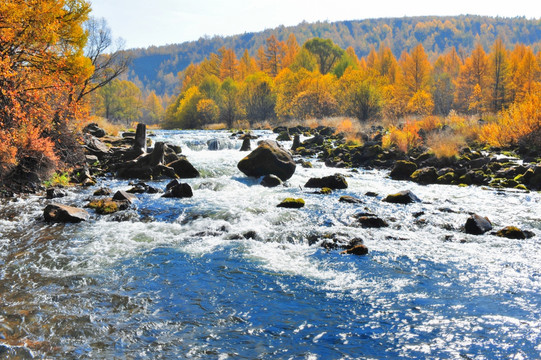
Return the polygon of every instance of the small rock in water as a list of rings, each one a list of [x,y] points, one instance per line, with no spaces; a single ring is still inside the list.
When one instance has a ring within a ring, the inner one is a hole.
[[[112,195],[112,190],[111,190],[108,188],[102,188],[104,187],[100,188],[93,193],[94,196],[105,196]]]
[[[349,203],[356,204],[361,204],[364,202],[360,199],[352,196],[345,195],[340,197],[339,202]]]
[[[67,193],[57,188],[48,188],[46,192],[46,197],[47,199],[51,199],[63,197],[67,196]]]
[[[117,200],[121,201],[126,200],[132,203],[137,199],[135,195],[132,194],[122,190],[119,190],[114,194],[113,199],[113,200]]]
[[[251,149],[251,141],[250,137],[245,137],[241,146],[240,151],[250,151]]]
[[[193,197],[193,193],[192,189],[189,184],[185,183],[181,183],[175,180],[167,185],[165,194],[161,197],[170,198],[188,198]]]
[[[304,186],[308,188],[322,188],[326,187],[334,190],[337,189],[347,189],[348,185],[343,175],[336,174],[334,175],[328,176],[320,178],[310,178]]]
[[[388,223],[384,220],[376,216],[361,216],[357,217],[357,219],[358,223],[364,228],[376,228],[389,227]]]
[[[517,227],[513,226],[507,226],[502,229],[496,232],[495,235],[501,237],[507,238],[510,239],[525,239],[533,237],[535,235],[531,232],[522,230]]]
[[[341,252],[340,254],[347,254],[360,255],[364,255],[368,254],[368,249],[364,244],[360,244],[347,249]]]
[[[492,225],[489,219],[485,217],[482,217],[476,214],[472,214],[467,220],[465,226],[465,232],[469,234],[480,235],[492,230]]]
[[[421,200],[414,194],[409,190],[405,190],[394,194],[390,194],[384,199],[382,200],[385,202],[399,204],[408,204],[416,202],[421,202]]]
[[[282,185],[282,182],[280,178],[274,175],[270,174],[271,175],[265,175],[262,180],[260,184],[265,187],[269,187],[270,188]]]
[[[304,200],[300,198],[296,199],[292,198],[285,198],[281,203],[277,205],[277,207],[288,208],[301,208],[305,206],[305,202]]]

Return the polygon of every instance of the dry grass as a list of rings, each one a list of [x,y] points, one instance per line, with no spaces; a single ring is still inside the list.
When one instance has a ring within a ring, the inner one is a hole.
[[[213,124],[208,124],[204,126],[204,129],[207,130],[222,130],[227,129],[227,125],[224,123],[215,123]]]
[[[439,132],[431,133],[428,137],[426,141],[427,145],[437,158],[450,158],[458,156],[460,149],[466,146],[466,142],[464,137],[451,131],[447,131],[443,132]]]
[[[118,136],[119,133],[126,130],[126,125],[114,124],[110,122],[107,119],[100,117],[95,116],[90,119],[90,123],[91,122],[97,123],[100,128],[104,129],[106,133],[111,135]]]

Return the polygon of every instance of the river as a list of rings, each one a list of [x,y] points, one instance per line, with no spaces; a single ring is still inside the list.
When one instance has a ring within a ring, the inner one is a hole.
[[[159,194],[140,194],[133,209],[106,216],[92,215],[90,221],[77,224],[47,224],[42,219],[43,208],[52,201],[34,194],[0,202],[0,358],[108,359],[187,358],[236,359],[457,359],[541,359],[541,193],[445,185],[421,186],[411,182],[390,180],[386,171],[359,169],[332,169],[311,158],[314,168],[299,167],[284,187],[266,188],[258,185],[258,180],[245,177],[235,166],[242,157],[240,140],[231,140],[229,132],[191,131],[156,131],[153,140],[179,144],[190,162],[202,173],[200,178],[184,180],[195,190],[190,199],[165,199]],[[491,235],[468,235],[461,229],[471,212],[490,218],[495,230],[511,224],[536,234],[527,240],[510,240]],[[343,255],[337,250],[326,250],[313,241],[334,234],[347,239],[362,238],[370,253],[365,256]],[[97,187],[128,190],[128,181],[103,178],[95,187],[68,189],[69,196],[54,201],[83,207]],[[346,175],[349,188],[324,195],[302,188],[308,179],[338,173]],[[389,228],[364,229],[355,224],[354,214],[369,211],[388,221]],[[409,189],[423,201],[409,205],[391,204],[380,201],[388,194]],[[285,197],[302,197],[307,205],[300,210],[275,207]],[[357,196],[364,204],[350,204],[337,201],[343,195]],[[206,145],[210,138],[219,138],[222,150],[210,151]],[[149,181],[149,185],[164,188],[168,181]],[[276,138],[271,132],[259,131],[261,138]]]

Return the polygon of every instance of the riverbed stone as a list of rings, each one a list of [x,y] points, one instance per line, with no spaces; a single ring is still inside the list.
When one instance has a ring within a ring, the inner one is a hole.
[[[362,244],[360,244],[347,249],[341,252],[340,254],[344,254],[361,255],[367,255],[368,253],[368,249],[366,245]]]
[[[45,221],[50,222],[76,223],[78,222],[85,221],[89,219],[89,215],[87,211],[79,208],[61,204],[54,203],[46,206],[43,213]]]
[[[416,202],[421,202],[421,200],[414,194],[409,190],[405,190],[394,194],[390,194],[382,200],[382,201],[390,203],[401,204],[410,204]]]
[[[339,197],[339,202],[355,204],[361,204],[364,202],[360,199],[352,196],[346,195]]]
[[[290,153],[279,145],[277,142],[270,140],[262,140],[257,148],[241,160],[237,165],[238,169],[248,176],[254,177],[258,177],[271,174],[277,176],[283,181],[287,180],[295,173],[296,165]]]
[[[334,190],[339,189],[346,189],[348,186],[347,182],[344,176],[340,174],[334,174],[336,175],[327,176],[320,178],[310,178],[304,186],[308,188],[322,188],[326,187]]]
[[[123,201],[125,200],[130,202],[131,203],[132,203],[137,199],[135,195],[122,190],[118,190],[114,195],[112,199],[115,200]]]
[[[402,160],[398,160],[395,165],[390,174],[390,178],[397,180],[406,180],[410,179],[410,177],[417,169],[417,165],[414,163],[410,161]]]
[[[193,191],[190,185],[186,183],[182,183],[177,181],[178,180],[174,180],[174,182],[169,183],[166,189],[168,190],[165,193],[162,197],[169,198],[188,198],[193,197]]]
[[[251,149],[251,141],[250,137],[245,137],[243,140],[240,150],[241,151],[250,151]]]
[[[271,188],[271,187],[275,187],[283,184],[280,178],[274,175],[270,174],[269,175],[265,175],[261,181],[260,185]]]
[[[492,230],[492,224],[487,217],[483,217],[477,214],[472,214],[467,220],[465,226],[465,232],[469,234],[480,235]]]
[[[296,199],[294,198],[285,198],[281,203],[277,205],[277,207],[286,208],[292,208],[296,209],[301,208],[305,206],[305,201],[301,198]]]
[[[433,184],[437,182],[438,176],[436,169],[433,167],[426,167],[417,170],[411,174],[410,179],[411,177],[411,180],[420,184]]]
[[[200,172],[184,157],[182,157],[177,160],[166,165],[174,169],[176,175],[180,178],[195,178],[200,177]]]
[[[358,223],[364,228],[379,228],[388,227],[389,225],[386,221],[376,216],[357,216],[356,218]]]
[[[528,232],[523,231],[517,227],[515,226],[506,226],[495,233],[496,236],[502,237],[510,239],[525,239],[534,235]]]

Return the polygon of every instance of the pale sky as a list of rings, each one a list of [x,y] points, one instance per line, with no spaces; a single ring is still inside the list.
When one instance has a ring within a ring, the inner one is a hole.
[[[355,20],[374,18],[431,15],[459,15],[464,14],[509,17],[524,16],[529,19],[541,17],[541,0],[485,0],[481,1],[471,0],[319,0],[158,0],[89,0],[92,4],[93,16],[106,19],[115,37],[122,37],[126,42],[126,48],[143,47],[180,43],[198,39],[204,36],[220,35],[225,36],[260,31],[282,25],[288,26],[296,25],[304,20],[308,22],[322,21]]]

